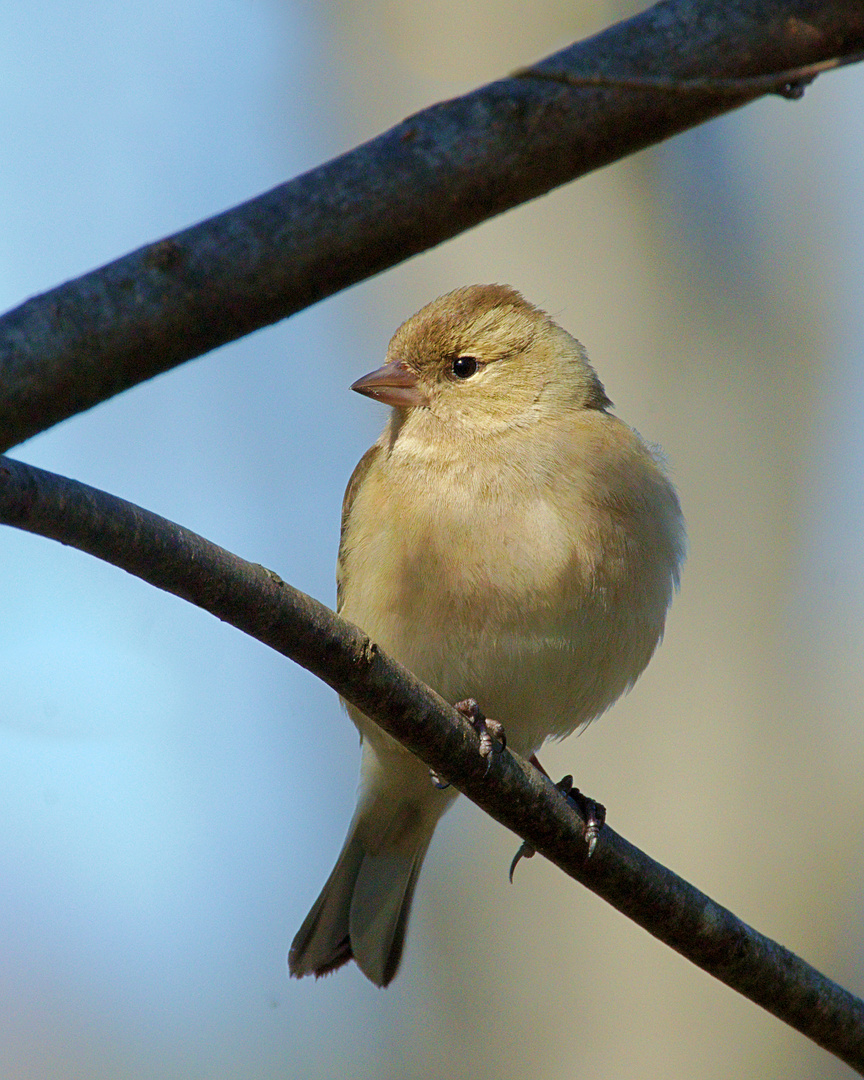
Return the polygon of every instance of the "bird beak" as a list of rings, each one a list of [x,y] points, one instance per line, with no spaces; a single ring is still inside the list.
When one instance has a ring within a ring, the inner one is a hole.
[[[352,384],[351,389],[386,404],[400,408],[423,407],[428,406],[429,402],[428,398],[419,385],[417,374],[413,371],[401,360],[395,360],[362,377]]]

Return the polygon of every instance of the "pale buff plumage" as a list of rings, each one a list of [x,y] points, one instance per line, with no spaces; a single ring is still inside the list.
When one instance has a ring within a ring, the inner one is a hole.
[[[472,696],[506,731],[509,746],[527,756],[548,737],[563,737],[603,712],[638,678],[659,642],[683,555],[683,526],[677,497],[656,456],[634,431],[608,412],[610,403],[580,344],[508,286],[467,286],[430,303],[398,329],[388,348],[388,365],[354,386],[395,406],[381,438],[361,459],[346,491],[338,569],[339,611],[452,703]],[[354,708],[348,709],[363,738],[359,803],[336,867],[291,946],[291,974],[326,973],[353,957],[372,982],[386,986],[398,968],[414,886],[435,825],[455,796],[432,786],[427,768]]]

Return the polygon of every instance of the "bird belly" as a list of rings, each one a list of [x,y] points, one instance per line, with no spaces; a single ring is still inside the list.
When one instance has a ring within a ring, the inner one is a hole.
[[[607,589],[595,588],[582,579],[595,573],[574,556],[573,537],[560,537],[538,518],[527,528],[525,521],[500,522],[491,535],[472,535],[467,521],[463,533],[437,528],[398,546],[392,536],[371,544],[365,554],[355,548],[342,614],[362,627],[374,641],[450,702],[474,697],[485,713],[504,724],[509,743],[523,755],[535,751],[548,735],[562,737],[601,713],[633,683],[649,660],[661,633],[665,610],[639,617]],[[453,540],[442,546],[435,538],[443,536]]]

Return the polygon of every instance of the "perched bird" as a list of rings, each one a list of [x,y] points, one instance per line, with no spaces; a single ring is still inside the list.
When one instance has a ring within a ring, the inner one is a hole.
[[[657,456],[634,431],[609,412],[611,404],[580,343],[508,285],[476,285],[458,289],[426,305],[394,333],[384,366],[355,382],[352,389],[393,406],[385,431],[359,462],[345,492],[337,575],[338,611],[451,703],[471,697],[505,729],[508,745],[527,757],[549,737],[563,737],[605,711],[641,675],[661,637],[684,551],[684,530],[678,500]],[[437,822],[456,795],[432,785],[428,768],[350,705],[347,711],[361,732],[362,760],[358,804],[336,866],[290,947],[289,964],[293,976],[326,974],[353,958],[370,981],[385,987],[398,971],[415,884]]]

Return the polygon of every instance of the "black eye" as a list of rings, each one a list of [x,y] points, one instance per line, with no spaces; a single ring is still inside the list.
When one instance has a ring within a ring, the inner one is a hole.
[[[479,366],[476,358],[469,356],[461,356],[454,359],[452,365],[452,371],[455,376],[460,379],[467,379],[473,376],[477,371]]]

